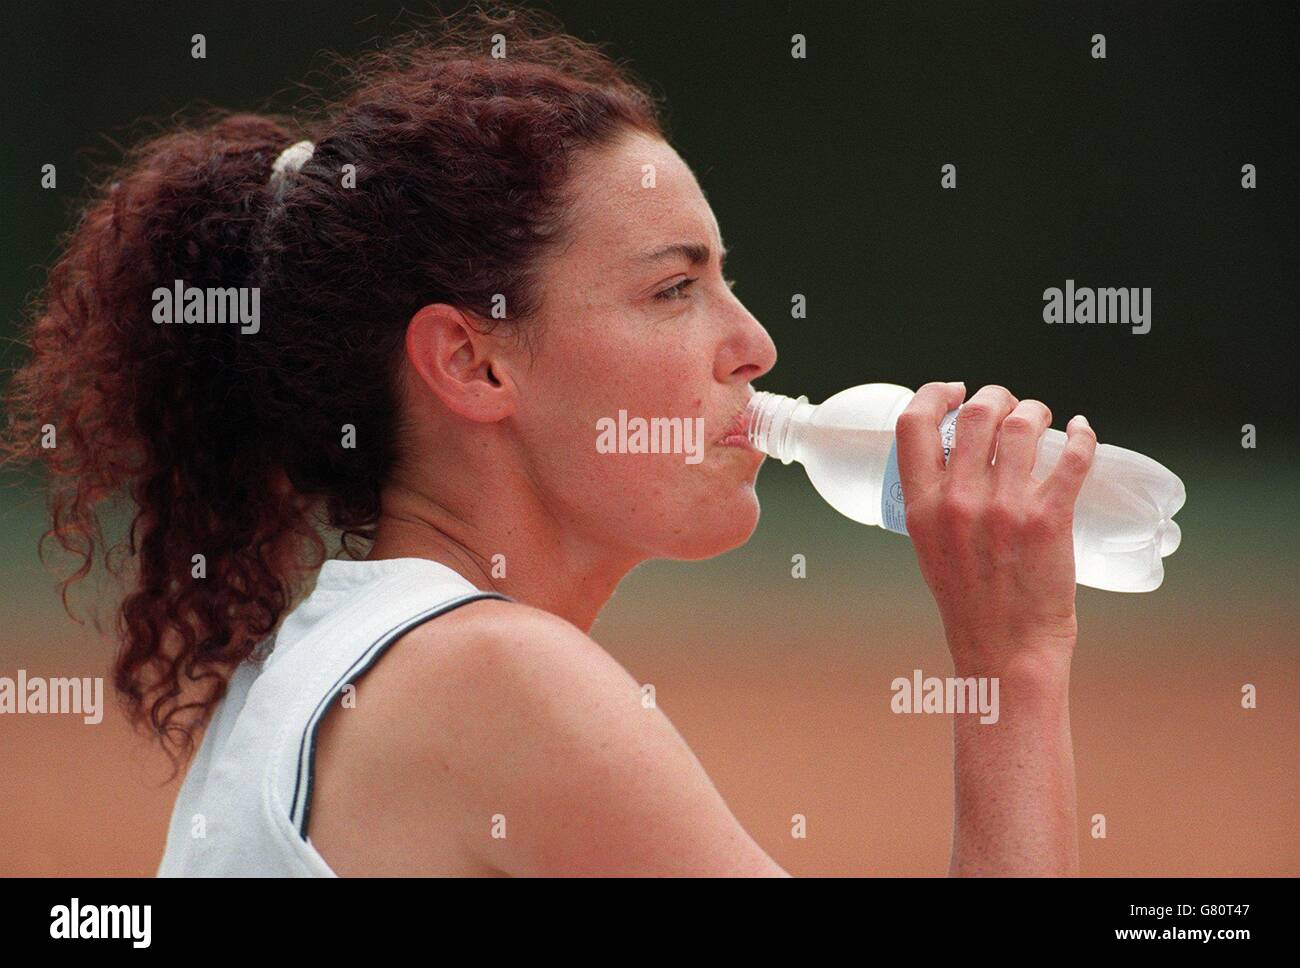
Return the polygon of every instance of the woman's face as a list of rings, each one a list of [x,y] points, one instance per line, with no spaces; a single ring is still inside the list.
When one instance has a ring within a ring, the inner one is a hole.
[[[753,484],[763,457],[745,445],[721,443],[751,394],[750,382],[772,369],[777,352],[766,331],[733,294],[723,275],[719,226],[690,169],[667,143],[637,132],[600,151],[587,153],[574,170],[571,244],[563,245],[541,267],[542,302],[540,336],[532,365],[515,371],[521,396],[513,418],[524,447],[531,482],[565,531],[645,557],[696,559],[718,554],[746,541],[756,526],[759,508]],[[677,452],[633,453],[642,446]],[[647,431],[638,438],[638,419]]]

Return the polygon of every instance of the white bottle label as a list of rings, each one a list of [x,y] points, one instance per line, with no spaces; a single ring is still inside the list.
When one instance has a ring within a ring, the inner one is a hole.
[[[907,535],[904,498],[897,462],[897,444],[895,438],[888,455],[882,487],[881,506],[881,526],[888,530]],[[955,428],[960,407],[945,415],[938,428],[943,447],[943,460],[947,463],[955,437]]]

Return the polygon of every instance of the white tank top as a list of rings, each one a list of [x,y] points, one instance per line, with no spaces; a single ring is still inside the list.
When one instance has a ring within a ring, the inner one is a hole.
[[[277,633],[263,642],[233,673],[180,788],[171,819],[158,876],[337,876],[305,835],[311,804],[316,731],[326,711],[349,684],[354,685],[397,639],[414,627],[470,601],[509,598],[496,592],[483,592],[447,566],[426,559],[402,558],[372,561],[325,561],[313,592],[285,617]]]

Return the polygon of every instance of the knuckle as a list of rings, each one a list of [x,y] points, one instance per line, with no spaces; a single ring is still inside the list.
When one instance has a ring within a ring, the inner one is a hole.
[[[1003,422],[1002,427],[1003,433],[1009,433],[1015,435],[1026,435],[1034,433],[1037,428],[1036,422],[1027,414],[1017,411],[1008,416]]]
[[[960,419],[965,420],[968,424],[973,423],[981,423],[990,419],[992,414],[991,407],[985,403],[972,401],[961,408]]]
[[[908,408],[902,412],[897,419],[895,427],[895,433],[904,432],[911,432],[919,428],[921,422],[924,418],[920,412],[911,408],[911,403]]]
[[[1068,448],[1061,453],[1060,461],[1065,471],[1072,476],[1081,476],[1087,472],[1092,462],[1091,453],[1086,453],[1076,448]]]
[[[1023,529],[1027,538],[1032,541],[1045,541],[1054,538],[1063,527],[1058,515],[1048,507],[1041,504],[1028,511],[1024,519]]]
[[[1019,530],[1023,515],[1019,506],[1012,500],[1008,498],[997,498],[985,505],[983,517],[989,527],[993,530],[1000,532],[1010,532]]]
[[[972,499],[953,491],[949,491],[942,499],[937,510],[938,517],[947,529],[965,529],[975,522],[979,515],[979,509],[977,503]]]
[[[1000,385],[992,384],[984,387],[981,392],[986,393],[992,398],[1005,405],[1010,401],[1013,405],[1018,402],[1016,397],[1005,387]]]

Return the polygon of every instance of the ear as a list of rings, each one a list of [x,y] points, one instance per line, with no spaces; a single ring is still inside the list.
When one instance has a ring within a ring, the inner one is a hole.
[[[506,345],[500,337],[480,331],[467,313],[447,304],[438,303],[423,307],[410,319],[405,338],[406,356],[419,380],[453,413],[476,422],[493,422],[508,416],[515,408],[515,385],[509,374],[512,366],[506,359]]]

